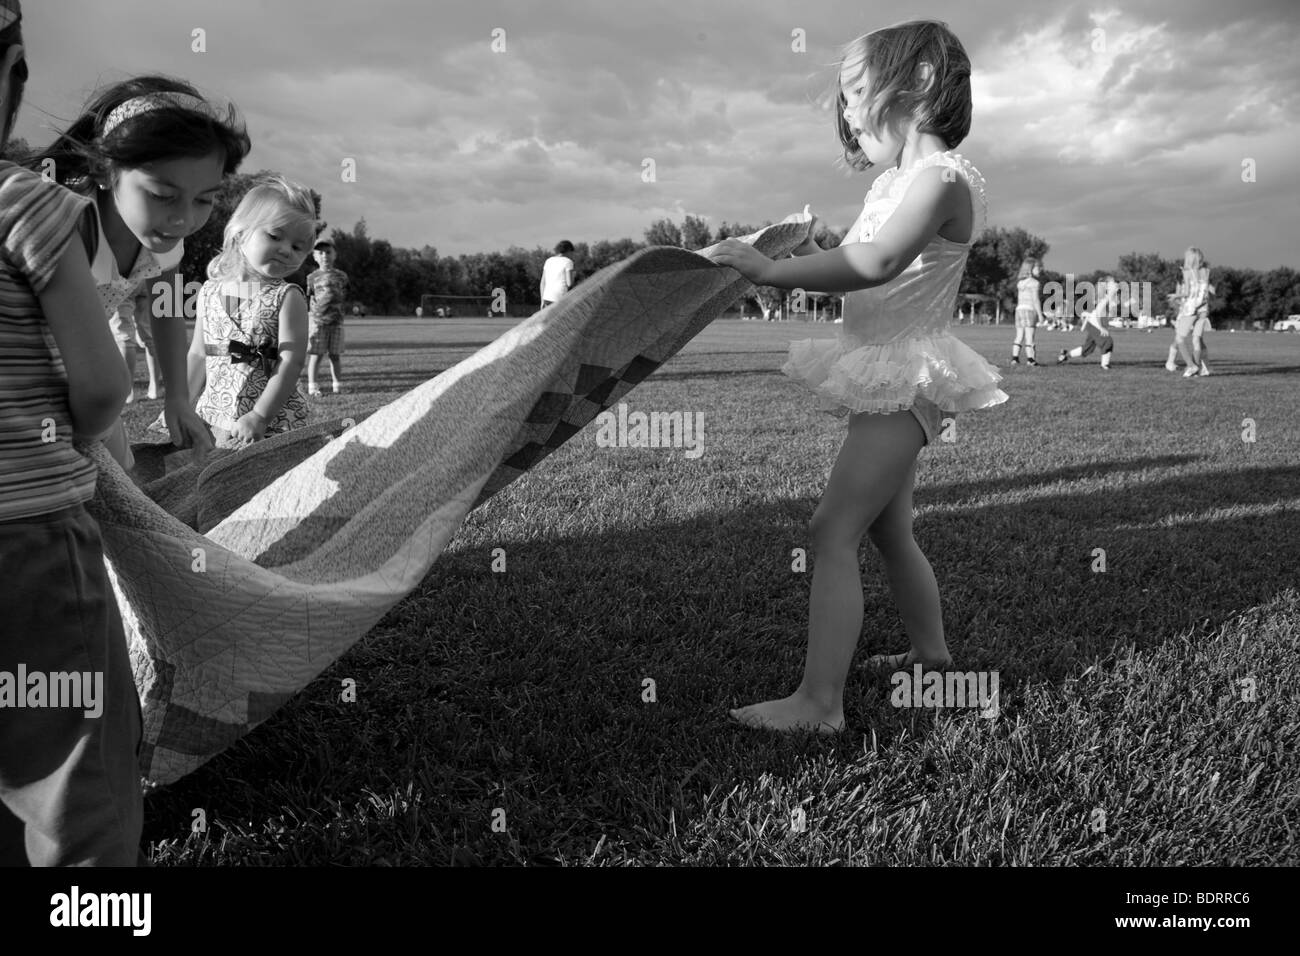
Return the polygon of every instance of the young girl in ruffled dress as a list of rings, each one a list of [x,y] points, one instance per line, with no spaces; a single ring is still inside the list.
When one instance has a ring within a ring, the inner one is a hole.
[[[951,660],[945,641],[938,588],[931,566],[914,539],[912,494],[918,453],[938,435],[944,417],[1005,402],[997,370],[948,331],[971,242],[985,224],[984,178],[970,162],[953,151],[968,134],[971,114],[970,63],[960,42],[943,23],[920,21],[880,30],[851,42],[841,62],[836,120],[847,163],[856,169],[891,167],[873,183],[861,215],[838,248],[825,252],[809,241],[789,260],[772,261],[747,244],[728,239],[709,254],[761,286],[847,293],[843,326],[836,339],[795,341],[783,371],[813,390],[825,411],[848,418],[848,433],[810,527],[815,556],[806,661],[802,682],[793,695],[731,711],[732,717],[747,725],[781,730],[810,729],[832,732],[843,728],[843,689],[865,616],[857,552],[865,534],[880,552],[912,649],[871,659],[875,667],[947,666]]]
[[[246,193],[225,227],[222,252],[208,266],[209,279],[201,288],[190,350],[188,374],[192,392],[198,393],[196,411],[210,427],[218,446],[236,447],[308,424],[308,404],[297,385],[307,350],[307,304],[299,287],[286,281],[305,261],[316,235],[316,207],[308,189],[275,176],[261,181]]]

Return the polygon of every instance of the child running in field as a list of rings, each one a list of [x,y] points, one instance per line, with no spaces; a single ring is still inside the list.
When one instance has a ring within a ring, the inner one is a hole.
[[[12,681],[0,717],[0,866],[133,866],[138,860],[143,817],[136,753],[141,737],[140,710],[122,624],[108,578],[99,526],[84,508],[96,489],[96,465],[75,450],[72,439],[98,437],[118,421],[130,384],[100,303],[78,226],[89,213],[90,201],[9,162],[0,160],[0,478],[0,576],[4,594],[0,628],[0,673],[28,675],[15,689],[26,703],[15,703]],[[27,75],[18,0],[0,0],[0,148],[6,143],[20,105]],[[69,674],[83,693],[31,702],[31,679],[40,674],[51,690]]]
[[[1012,364],[1019,364],[1021,343],[1024,342],[1027,364],[1031,366],[1036,366],[1034,335],[1036,326],[1044,320],[1039,294],[1041,285],[1039,278],[1040,262],[1035,258],[1027,258],[1022,261],[1017,284],[1018,298],[1015,315],[1016,332],[1012,352]]]
[[[122,351],[118,363],[132,350],[138,329],[148,324],[163,382],[165,403],[162,417],[176,445],[204,452],[212,446],[212,437],[192,407],[187,386],[185,330],[182,303],[161,301],[162,295],[173,296],[184,248],[183,240],[206,224],[224,178],[236,171],[251,147],[234,107],[218,108],[185,82],[162,76],[141,76],[117,83],[97,93],[74,123],[31,163],[39,171],[51,160],[58,181],[94,201],[89,237],[94,251],[91,266],[103,308]],[[132,459],[124,428],[118,423],[104,443],[122,466],[131,468]],[[147,297],[148,316],[129,304],[142,288]],[[155,296],[154,287],[160,285],[169,291]]]
[[[308,373],[308,394],[318,397],[321,393],[316,381],[317,370],[321,355],[328,355],[334,393],[341,392],[341,354],[343,347],[344,302],[348,293],[348,275],[335,267],[336,252],[333,242],[327,238],[321,238],[314,246],[314,257],[319,267],[307,276],[307,297],[310,323]]]
[[[1102,292],[1094,310],[1081,312],[1086,341],[1072,350],[1062,349],[1057,358],[1057,364],[1064,364],[1071,358],[1086,357],[1099,347],[1101,352],[1100,362],[1103,369],[1109,370],[1114,348],[1114,339],[1106,325],[1107,317],[1118,315],[1118,286],[1113,277],[1108,277],[1102,287]]]
[[[1208,313],[1209,296],[1215,290],[1209,279],[1209,268],[1202,251],[1197,246],[1186,249],[1181,285],[1182,299],[1175,323],[1175,339],[1169,350],[1166,369],[1176,372],[1176,355],[1182,355],[1186,368],[1183,377],[1206,376],[1210,374],[1206,360],[1205,332],[1210,328]],[[1192,345],[1189,351],[1189,337]]]
[[[912,495],[918,454],[938,434],[943,416],[1005,402],[997,370],[948,331],[971,242],[985,224],[984,180],[976,168],[954,151],[968,134],[971,114],[970,63],[960,42],[942,22],[918,21],[880,30],[852,41],[841,62],[836,122],[846,161],[854,168],[890,167],[873,183],[860,216],[837,249],[824,252],[809,240],[792,259],[773,262],[746,243],[725,239],[709,255],[759,285],[847,293],[842,327],[837,338],[794,342],[783,371],[814,391],[823,409],[848,418],[848,433],[810,527],[815,555],[807,655],[802,682],[792,696],[731,711],[744,724],[782,730],[809,728],[830,732],[843,728],[843,688],[864,620],[858,551],[865,534],[879,550],[912,647],[909,652],[872,658],[875,667],[946,666],[951,662],[943,627],[938,587],[930,564],[914,540]]]
[[[254,185],[244,196],[224,229],[222,251],[208,266],[209,279],[201,288],[189,358],[190,386],[198,393],[197,412],[211,427],[218,446],[235,447],[308,424],[308,403],[297,386],[306,352],[308,322],[305,298],[297,286],[286,281],[304,262],[317,232],[314,200],[306,188],[273,176]]]

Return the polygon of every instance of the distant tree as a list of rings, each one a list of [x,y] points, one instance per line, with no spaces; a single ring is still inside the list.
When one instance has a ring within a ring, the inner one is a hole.
[[[1263,301],[1261,305],[1262,318],[1271,328],[1272,322],[1291,314],[1300,314],[1300,272],[1288,267],[1281,267],[1270,271],[1265,276]]]
[[[597,271],[592,265],[591,251],[588,243],[584,241],[574,243],[574,249],[567,255],[574,264],[574,280],[575,284],[584,280]],[[539,296],[539,290],[535,289],[533,294]]]
[[[696,250],[704,248],[712,244],[713,240],[709,226],[704,220],[691,215],[687,215],[681,228],[682,247],[691,250]]]
[[[1131,292],[1133,283],[1151,283],[1150,308],[1152,315],[1166,314],[1170,311],[1169,296],[1176,288],[1181,277],[1180,263],[1164,258],[1158,254],[1132,252],[1119,257],[1116,268],[1113,273],[1118,282],[1125,284],[1126,290]],[[1129,304],[1129,315],[1138,315],[1137,305]]]
[[[335,228],[331,235],[337,255],[336,267],[348,274],[350,297],[373,313],[391,313],[398,307],[397,266],[394,250],[388,240],[373,240],[369,237],[366,223],[363,217],[355,224],[351,234]]]
[[[1021,228],[1007,229],[996,227],[983,231],[972,245],[960,291],[996,296],[1002,303],[1004,312],[1013,309],[1017,295],[1016,284],[1020,263],[1026,257],[1044,258],[1050,248],[1047,242]]]
[[[646,244],[650,246],[671,246],[682,247],[683,241],[681,230],[670,220],[665,218],[652,223],[645,233]]]
[[[641,243],[637,243],[628,237],[617,241],[600,240],[593,244],[590,251],[590,266],[594,273],[627,258],[640,249],[646,247]]]
[[[436,281],[437,264],[436,257],[432,261],[411,249],[399,248],[394,250],[394,273],[398,309],[401,314],[406,314],[418,307],[424,294],[433,292]]]
[[[779,310],[784,300],[785,291],[771,286],[760,286],[755,288],[750,297],[755,301],[765,320],[771,320],[774,316],[780,319]]]

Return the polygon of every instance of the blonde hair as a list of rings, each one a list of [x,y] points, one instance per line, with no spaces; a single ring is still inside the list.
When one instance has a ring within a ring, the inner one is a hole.
[[[1021,279],[1032,276],[1033,269],[1037,266],[1041,268],[1040,262],[1037,258],[1029,257],[1023,260],[1019,270],[1018,279]]]
[[[1204,254],[1199,247],[1190,247],[1185,251],[1184,265],[1184,269],[1196,272],[1207,266]]]
[[[859,116],[859,127],[876,134],[882,127],[892,130],[914,117],[919,133],[931,133],[941,138],[948,149],[955,149],[968,135],[971,123],[970,61],[961,43],[944,22],[927,20],[909,22],[868,33],[846,44],[840,64],[842,74],[845,65],[856,66],[857,79],[871,71],[871,88]],[[843,161],[853,169],[866,170],[870,165],[843,115],[847,105],[839,74],[835,86],[836,129],[844,151]]]
[[[246,265],[241,246],[244,235],[259,227],[276,228],[299,222],[309,222],[313,228],[313,239],[317,225],[316,207],[310,189],[276,175],[257,180],[243,197],[225,226],[221,252],[208,263],[207,271],[209,280],[243,279]]]

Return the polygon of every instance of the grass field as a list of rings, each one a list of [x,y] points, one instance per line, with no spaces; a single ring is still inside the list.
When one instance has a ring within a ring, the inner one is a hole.
[[[691,461],[681,449],[597,448],[594,424],[469,518],[422,586],[294,701],[225,754],[146,802],[145,845],[158,865],[297,864],[1232,864],[1300,864],[1300,764],[1300,334],[1214,333],[1211,377],[1186,380],[1161,368],[1171,332],[1118,332],[1115,368],[1103,373],[1094,358],[1055,368],[1055,352],[1082,339],[1076,332],[1040,335],[1041,368],[1004,368],[1007,405],[958,417],[953,442],[930,446],[919,461],[916,534],[939,578],[948,639],[960,668],[999,672],[1000,715],[891,707],[889,682],[860,667],[867,653],[907,647],[875,553],[863,547],[866,625],[846,694],[847,731],[835,738],[768,735],[729,724],[727,708],[793,691],[804,657],[810,574],[791,571],[845,428],[778,372],[789,338],[833,335],[827,324],[717,322],[626,399],[632,410],[704,412],[704,455]],[[373,320],[349,322],[345,394],[314,400],[315,415],[332,418],[385,403],[497,337],[509,322]],[[962,327],[959,336],[1005,367],[1011,330]],[[161,403],[143,402],[128,415],[136,440]],[[357,702],[339,701],[345,678],[357,681]],[[505,549],[506,573],[492,573],[492,549]],[[208,831],[192,834],[193,811],[202,808]]]

